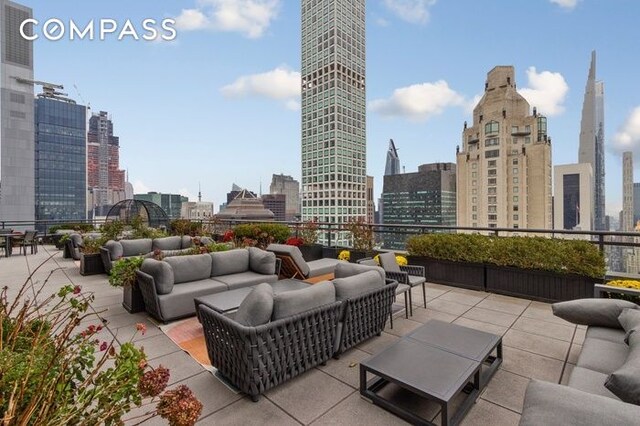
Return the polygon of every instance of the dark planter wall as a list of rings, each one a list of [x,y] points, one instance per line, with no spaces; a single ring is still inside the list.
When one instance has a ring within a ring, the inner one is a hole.
[[[366,258],[373,258],[377,253],[378,252],[371,251],[353,250],[349,250],[350,252],[350,257],[349,262],[352,263],[357,263],[359,259],[360,260]]]
[[[507,295],[521,297],[549,302],[554,302],[593,297],[594,285],[598,280],[592,278],[574,275],[564,275],[546,271],[524,270],[516,268],[491,265],[486,265],[486,277],[487,291]]]
[[[137,283],[132,286],[125,286],[123,289],[123,307],[130,313],[134,313],[143,312],[145,308],[144,300],[140,289]]]
[[[104,267],[100,253],[95,254],[81,254],[80,263],[80,271],[81,275],[90,275],[101,274],[105,273]]]
[[[304,260],[308,262],[320,259],[323,257],[323,246],[319,244],[314,244],[312,245],[303,245],[299,247],[300,250],[303,256]]]
[[[408,264],[421,266],[425,267],[426,279],[429,282],[483,291],[485,290],[485,269],[483,264],[479,264],[436,259],[420,256],[408,256]]]

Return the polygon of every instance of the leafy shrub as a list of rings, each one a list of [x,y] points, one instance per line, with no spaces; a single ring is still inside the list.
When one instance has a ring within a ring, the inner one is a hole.
[[[100,230],[102,234],[106,241],[111,240],[118,240],[124,230],[124,223],[119,220],[113,220],[115,221],[110,221],[103,224]]]
[[[356,220],[352,220],[347,223],[345,227],[346,230],[351,233],[352,239],[352,246],[354,250],[372,251],[373,247],[373,232],[372,227],[365,223],[364,219],[359,218]]]
[[[318,237],[318,229],[319,227],[317,222],[311,220],[303,222],[302,226],[299,233],[300,236],[303,241],[303,245],[312,245],[317,243]]]
[[[94,230],[94,226],[89,223],[67,223],[65,224],[58,224],[48,227],[47,233],[51,234],[56,232],[56,231],[64,229],[65,230],[74,230],[81,233],[90,232]]]
[[[135,271],[139,269],[144,259],[140,256],[134,256],[132,257],[123,258],[114,262],[109,277],[109,282],[112,286],[119,287],[131,286],[135,284],[136,280],[136,276]]]
[[[284,243],[291,233],[287,225],[275,223],[260,223],[258,224],[244,224],[236,225],[233,229],[234,238],[238,246],[254,246],[265,249],[270,243]]]
[[[574,274],[596,278],[603,278],[605,271],[605,261],[603,256],[596,246],[587,241],[555,239],[539,237],[491,237],[475,234],[427,234],[409,238],[407,248],[410,255],[423,256],[447,260],[480,263],[484,263],[528,269],[535,269],[564,274]]]
[[[100,249],[108,240],[104,235],[100,237],[93,237],[85,236],[83,239],[83,245],[81,248],[81,252],[85,254],[96,254],[100,253]]]
[[[171,220],[169,227],[171,235],[191,235],[189,236],[204,235],[202,222],[196,222],[185,219],[177,219],[172,221]]]

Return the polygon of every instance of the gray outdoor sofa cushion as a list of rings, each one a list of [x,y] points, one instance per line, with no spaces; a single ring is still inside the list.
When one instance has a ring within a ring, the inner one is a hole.
[[[174,284],[174,276],[172,267],[168,263],[152,259],[145,259],[140,268],[141,271],[150,275],[154,278],[157,292],[160,295],[168,294],[172,292]]]
[[[123,250],[123,257],[127,257],[143,255],[153,251],[152,248],[152,239],[148,238],[143,239],[125,240],[119,241],[122,246]]]
[[[306,277],[315,276],[310,274],[310,266],[304,259],[301,252],[298,247],[290,245],[282,244],[271,244],[265,249],[268,251],[273,252],[277,254],[285,255],[291,257],[293,261],[297,266],[301,273]],[[322,275],[321,273],[316,275]],[[326,273],[330,273],[330,271]]]
[[[108,250],[112,261],[114,261],[122,257],[124,253],[122,245],[119,241],[111,240],[110,240],[105,243],[104,247]]]
[[[209,254],[212,260],[211,269],[211,276],[214,277],[225,275],[234,274],[247,271],[249,270],[249,252],[245,249],[235,249],[223,252],[214,252]]]
[[[272,318],[273,321],[308,311],[315,308],[335,302],[335,288],[332,282],[328,281],[324,281],[304,289],[296,290],[280,293],[274,296],[274,302]]]
[[[348,263],[339,259],[325,258],[314,260],[314,261],[307,262],[309,272],[307,276],[310,278],[333,273],[337,265],[341,263]]]
[[[153,239],[152,244],[152,251],[157,249],[162,250],[180,250],[182,247],[181,240],[183,239],[179,236],[169,236],[171,237],[166,237]]]
[[[241,303],[235,315],[234,320],[242,325],[254,327],[260,325],[268,323],[272,315],[274,302],[273,298],[274,296],[273,288],[268,283],[263,283],[256,286],[245,298]]]
[[[174,278],[174,284],[178,284],[183,283],[206,279],[210,277],[212,265],[211,258],[208,254],[202,254],[198,255],[193,255],[168,257],[163,260],[170,265],[173,270]]]
[[[552,306],[554,315],[573,323],[576,324],[614,328],[621,328],[618,318],[624,308],[638,309],[638,305],[628,301],[613,299],[579,299],[570,301],[555,303]]]
[[[606,388],[611,391],[622,400],[631,404],[640,405],[640,333],[632,333],[629,339],[629,351],[628,356],[623,365],[609,376],[605,384]]]
[[[227,286],[209,278],[206,279],[184,283],[174,286],[173,290],[170,294],[158,295],[158,301],[164,320],[171,320],[189,316],[195,314],[195,310],[194,299],[198,297],[217,293],[227,291]]]
[[[269,275],[275,273],[276,263],[276,257],[274,253],[263,250],[253,247],[248,247],[249,257],[249,268],[253,271],[262,274]]]
[[[601,396],[618,400],[619,398],[617,397],[604,386],[608,376],[607,374],[577,366],[574,367],[567,384],[571,388],[577,389],[582,391]]]
[[[181,249],[191,248],[193,246],[192,237],[189,235],[183,235],[181,238]]]
[[[628,346],[622,342],[618,343],[592,338],[590,339],[585,339],[577,364],[578,367],[582,367],[602,373],[609,374],[622,366],[626,360],[629,350]]]
[[[272,275],[265,275],[250,271],[247,271],[223,276],[212,277],[212,279],[227,285],[230,290],[240,288],[253,286],[262,283],[274,283],[278,281],[278,276],[274,274]]]
[[[368,291],[381,288],[385,285],[385,281],[380,276],[378,272],[374,270],[370,270],[365,272],[344,278],[337,278],[333,280],[336,300],[344,300],[358,296]]]
[[[335,278],[344,278],[359,274],[364,272],[371,271],[376,271],[380,276],[382,282],[384,283],[386,276],[384,269],[380,268],[372,259],[373,265],[359,264],[354,263],[342,262],[338,263],[335,267],[334,274]]]
[[[640,310],[636,309],[624,309],[618,318],[618,320],[623,328],[625,332],[625,336],[624,340],[628,345],[629,341],[630,335],[640,329]]]
[[[640,407],[568,387],[536,380],[532,380],[527,387],[523,412],[520,422],[520,426],[559,425],[568,426],[601,425],[628,425],[637,424],[640,414]]]

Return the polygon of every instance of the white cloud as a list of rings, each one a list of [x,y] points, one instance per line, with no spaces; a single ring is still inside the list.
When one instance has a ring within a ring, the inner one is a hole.
[[[258,38],[262,36],[278,14],[281,4],[281,0],[199,0],[196,8],[182,10],[180,15],[176,17],[176,27],[180,30],[201,30],[205,29],[230,32],[239,32],[250,38]]]
[[[282,65],[273,70],[262,73],[244,76],[239,77],[232,83],[221,88],[221,93],[228,98],[236,98],[257,96],[282,101],[287,109],[297,110],[300,108],[301,86],[301,73],[291,70],[287,66]]]
[[[575,8],[580,0],[549,0],[550,2],[559,6],[565,9],[569,9],[570,10]]]
[[[134,190],[134,194],[145,194],[151,191],[151,189],[145,184],[140,180],[136,180],[132,183]]]
[[[391,24],[385,19],[380,17],[376,19],[374,21],[378,26],[383,27],[387,27]]]
[[[613,139],[613,150],[619,153],[626,151],[632,151],[636,157],[640,154],[640,106],[633,109],[626,119],[623,125],[618,130]]]
[[[396,89],[389,99],[379,99],[371,101],[369,105],[371,110],[387,117],[401,116],[416,121],[426,120],[432,116],[442,113],[446,108],[456,106],[465,107],[466,101],[463,96],[450,88],[447,82],[442,79],[434,83],[426,83],[416,84],[406,87]]]
[[[537,72],[535,67],[529,67],[527,71],[528,83],[529,87],[518,90],[520,94],[525,97],[532,107],[536,107],[540,113],[549,116],[556,116],[562,114],[565,110],[564,103],[569,87],[561,73],[556,73],[548,71]]]
[[[398,17],[408,22],[413,23],[423,24],[427,23],[430,17],[429,8],[435,4],[437,0],[384,0],[384,5]]]

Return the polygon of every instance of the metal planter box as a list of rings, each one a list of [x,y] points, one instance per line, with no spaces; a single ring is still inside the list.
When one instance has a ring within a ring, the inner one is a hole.
[[[92,254],[86,254],[82,253],[80,260],[80,274],[84,276],[88,275],[92,275],[101,274],[105,273],[104,267],[100,253]]]
[[[465,262],[461,262],[431,258],[422,256],[408,256],[408,264],[413,265],[417,265],[425,267],[426,278],[427,282],[442,284],[457,287],[483,291],[485,290],[485,268],[484,264]]]

